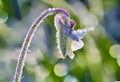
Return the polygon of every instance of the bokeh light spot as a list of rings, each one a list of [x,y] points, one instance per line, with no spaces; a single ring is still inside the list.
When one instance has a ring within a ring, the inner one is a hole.
[[[120,55],[120,45],[115,45],[111,46],[111,47],[109,51],[110,55],[114,58],[115,58],[119,57],[117,56]]]
[[[97,17],[91,14],[88,14],[87,16],[86,14],[82,21],[84,25],[89,26],[87,27],[92,26],[94,25],[95,27],[98,23],[98,21]]]
[[[61,77],[67,75],[68,71],[68,66],[67,65],[63,63],[58,63],[60,64],[56,64],[54,68],[54,71],[56,75]]]
[[[118,55],[117,60],[118,65],[120,66],[120,55]]]
[[[78,82],[77,78],[76,78],[73,76],[69,75],[65,77],[64,82]]]

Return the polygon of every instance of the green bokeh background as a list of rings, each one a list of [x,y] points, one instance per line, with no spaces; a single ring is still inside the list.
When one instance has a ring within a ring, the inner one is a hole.
[[[120,23],[119,19],[120,15],[120,1],[118,0],[0,0],[0,82],[12,82],[15,70],[17,60],[22,43],[27,32],[27,31],[37,16],[45,10],[49,8],[62,8],[67,10],[70,14],[71,18],[75,20],[77,23],[76,27],[74,28],[75,30],[83,28],[91,25],[95,27],[94,31],[88,33],[84,39],[82,39],[84,42],[84,47],[74,52],[75,54],[75,58],[71,60],[68,56],[66,59],[61,59],[59,58],[57,49],[56,44],[56,30],[54,26],[54,18],[55,14],[46,18],[42,24],[39,27],[33,38],[30,48],[31,53],[27,55],[22,77],[21,82],[111,82],[120,81],[120,63],[118,62],[120,59],[116,59],[119,54],[120,56],[120,48],[118,47],[117,46],[118,51],[119,52],[117,52],[113,50],[113,54],[109,53],[111,52],[110,48],[115,45],[119,46],[120,40],[120,32],[119,34],[120,28]],[[60,64],[62,69],[63,70],[58,69],[57,72],[64,70],[63,71],[67,74],[63,74],[62,76],[56,74],[55,67],[55,66],[59,64]],[[68,67],[65,69],[64,65]],[[116,14],[112,14],[113,11],[113,13],[118,13]]]

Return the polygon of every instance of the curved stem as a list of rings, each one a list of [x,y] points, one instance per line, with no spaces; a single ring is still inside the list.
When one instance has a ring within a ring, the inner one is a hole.
[[[60,12],[64,14],[68,17],[69,17],[69,15],[67,11],[63,9],[59,8],[55,8],[51,9],[51,8],[45,11],[41,14],[39,15],[41,16],[38,16],[31,26],[27,33],[23,43],[22,47],[20,51],[20,53],[17,63],[16,70],[14,76],[13,82],[20,82],[23,68],[24,66],[25,59],[27,52],[27,51],[29,47],[34,34],[37,29],[37,28],[42,21],[48,16],[54,14],[52,13]]]

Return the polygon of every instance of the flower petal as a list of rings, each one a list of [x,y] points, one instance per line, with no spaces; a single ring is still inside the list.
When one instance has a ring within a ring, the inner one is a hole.
[[[57,31],[56,35],[58,47],[60,53],[62,58],[64,59],[66,56],[66,43],[67,45],[66,41],[67,43],[67,36],[69,32],[69,27],[68,29],[69,25],[69,24],[68,20],[70,19],[65,16],[61,14],[57,14],[55,17],[55,19],[54,23]]]
[[[84,38],[84,36],[88,33],[86,32],[93,31],[94,30],[93,26],[89,26],[91,27],[87,27],[83,29],[79,29],[76,31],[74,31],[74,35],[75,33],[79,38],[80,39]]]
[[[80,42],[74,41],[72,42],[71,47],[72,51],[75,51],[82,48],[84,45],[83,41],[81,40],[78,41]]]
[[[74,54],[72,51],[70,52],[68,52],[67,54],[71,60],[72,59],[73,59],[75,55]]]
[[[79,41],[79,37],[73,30],[73,32],[69,34],[69,36],[71,39],[75,41]]]

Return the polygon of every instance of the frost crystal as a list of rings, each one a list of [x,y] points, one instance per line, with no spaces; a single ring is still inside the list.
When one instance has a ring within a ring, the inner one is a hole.
[[[68,55],[72,60],[74,57],[74,53],[72,52],[82,48],[84,45],[83,41],[81,39],[86,35],[88,31],[94,30],[94,29],[93,27],[89,27],[82,29],[76,30],[75,32],[74,27],[76,24],[76,22],[68,17],[65,17],[67,16],[61,14],[57,14],[55,17],[54,23],[57,31],[56,35],[58,48],[60,53],[63,59],[64,58]]]

